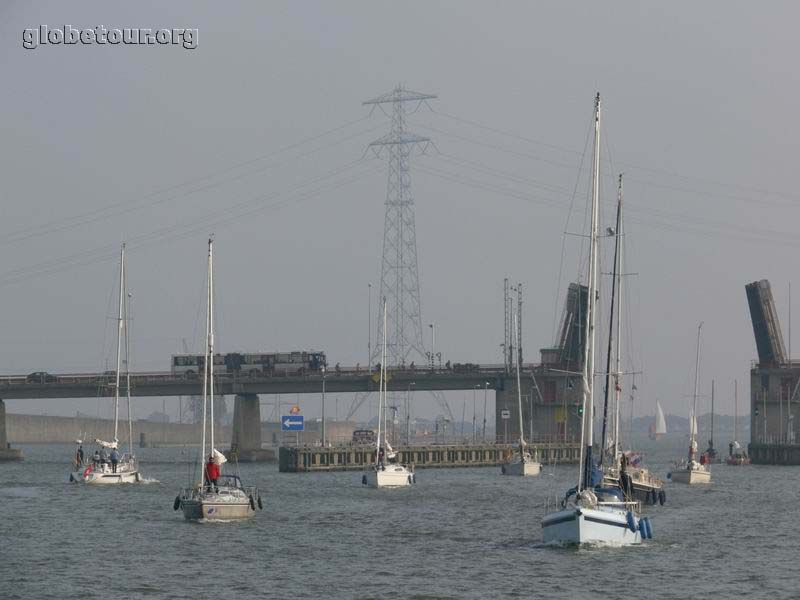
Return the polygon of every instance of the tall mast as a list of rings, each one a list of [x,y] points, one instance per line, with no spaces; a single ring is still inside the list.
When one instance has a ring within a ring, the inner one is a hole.
[[[521,387],[520,368],[520,357],[518,351],[515,356],[517,388],[520,432],[520,449],[521,457],[522,459],[522,454],[525,443],[524,438],[524,427],[522,405]],[[515,339],[518,334],[518,317],[516,313],[513,315],[514,323]]]
[[[124,262],[125,244],[123,243],[121,247],[120,258],[119,295],[118,316],[117,322],[118,326],[116,368],[114,400],[114,435],[113,440],[116,445],[118,438],[119,397],[121,361],[122,355],[123,314],[124,294]]]
[[[127,274],[125,274],[125,279],[123,288],[125,295],[123,322],[125,342],[124,351],[125,377],[128,420],[128,431],[129,435],[128,444],[128,453],[131,458],[133,456],[132,429],[132,413],[130,385],[130,353],[129,332],[130,310],[130,295],[127,291]]]
[[[710,447],[713,448],[714,428],[714,400],[715,384],[714,379],[712,379],[711,400],[711,426],[710,441]]]
[[[696,426],[697,404],[698,388],[699,364],[701,337],[703,322],[699,322],[697,334],[696,363],[694,385],[692,420],[690,424],[691,437],[689,453],[689,462],[693,461],[696,448],[696,434],[697,436]]]
[[[211,282],[209,276],[207,290],[206,332],[206,340],[204,346],[203,385],[202,424],[202,438],[201,447],[199,485],[203,486],[206,454],[207,414],[208,390],[209,350],[210,326],[210,314],[211,310],[210,299],[211,295],[210,292]],[[208,255],[207,270],[210,275],[212,252],[212,239],[208,239]]]
[[[734,403],[735,407],[734,414],[734,441],[738,441],[737,425],[738,417],[738,383],[736,379],[734,382]]]
[[[210,430],[210,453],[214,452],[215,445],[214,434],[215,417],[214,410],[214,336],[213,313],[213,297],[214,293],[213,280],[213,238],[209,240],[209,268],[208,272],[209,284],[209,297],[208,301],[209,311],[209,332],[208,339],[209,367],[208,371],[209,375],[209,390]]]
[[[621,212],[622,176],[620,175],[618,194],[618,204],[617,208],[614,251],[614,262],[612,280],[612,287],[607,354],[602,431],[602,446],[598,464],[602,466],[607,450],[607,439],[611,437],[614,450],[612,457],[616,458],[616,433],[615,429],[610,435],[607,434],[611,377],[611,368],[612,348],[614,340],[614,330],[615,318],[619,318],[615,311],[618,289],[620,234],[619,236]],[[616,352],[617,367],[615,377],[615,389],[619,384],[619,357],[620,345],[617,343]],[[615,395],[615,401],[618,402],[618,396]]]
[[[615,265],[616,278],[617,314],[616,358],[615,379],[615,402],[613,444],[613,457],[616,462],[620,447],[619,428],[619,416],[622,386],[621,343],[622,338],[621,323],[622,325],[621,314],[623,296],[622,291],[622,215],[623,203],[622,174],[620,174],[618,188],[618,208],[616,236],[615,241],[618,247],[617,258]]]
[[[601,105],[599,92],[595,100],[594,149],[592,181],[592,199],[588,290],[584,353],[584,374],[582,439],[584,439],[584,459],[580,471],[581,479],[578,485],[578,491],[590,487],[592,476],[593,460],[592,456],[593,436],[593,419],[594,389],[593,383],[595,354],[594,350],[597,291],[597,240],[599,200],[600,126]]]
[[[387,323],[387,310],[386,299],[384,296],[383,301],[383,337],[381,349],[381,364],[380,373],[379,396],[379,402],[377,419],[378,425],[378,433],[376,439],[376,451],[375,464],[378,465],[381,445],[382,419],[382,408],[385,401],[385,384],[387,341],[386,329]]]

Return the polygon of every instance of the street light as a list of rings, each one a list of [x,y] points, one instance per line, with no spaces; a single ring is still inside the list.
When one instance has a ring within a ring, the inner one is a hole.
[[[476,384],[473,389],[473,444],[477,444],[477,422],[476,417],[477,419],[476,404],[476,395],[477,389],[481,386],[478,384]]]
[[[368,285],[368,359],[366,364],[367,366],[368,373],[371,374],[372,370],[371,362],[372,358],[371,353],[371,286],[371,281]]]
[[[483,417],[483,431],[482,429],[483,437],[483,443],[487,442],[486,441],[486,424],[487,398],[489,382],[485,382],[484,406]]]
[[[415,382],[409,383],[407,388],[406,405],[406,445],[409,446],[411,445],[410,428],[410,419],[411,397],[411,387],[415,386]]]
[[[322,415],[321,438],[321,444],[324,448],[326,444],[326,431],[325,408],[325,396],[326,368],[324,364],[321,366],[322,380]]]
[[[430,355],[430,366],[432,370],[436,367],[434,362],[435,356],[435,324],[430,322],[429,326],[431,330],[432,343]]]

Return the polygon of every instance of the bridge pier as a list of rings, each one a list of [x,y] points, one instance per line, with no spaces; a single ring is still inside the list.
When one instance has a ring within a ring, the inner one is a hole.
[[[6,414],[4,401],[0,398],[0,461],[20,460],[23,458],[21,450],[11,448],[7,440],[6,421]]]
[[[260,407],[259,394],[243,393],[235,395],[231,445],[228,456],[233,457],[240,462],[260,462],[276,460],[274,450],[262,449]]]

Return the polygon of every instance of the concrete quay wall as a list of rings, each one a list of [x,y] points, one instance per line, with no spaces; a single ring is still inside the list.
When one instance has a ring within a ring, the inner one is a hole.
[[[404,446],[397,448],[398,458],[401,463],[416,468],[445,468],[498,466],[514,454],[517,445],[456,445]],[[375,462],[375,448],[370,446],[343,445],[328,447],[279,447],[279,472],[317,472],[362,470]],[[530,444],[529,449],[543,462],[578,463],[580,454],[580,445],[571,443],[552,443],[548,444]]]
[[[60,443],[75,443],[76,439],[81,438],[88,444],[96,438],[107,440],[113,439],[113,421],[88,417],[65,417],[59,416],[14,414],[6,413],[6,427],[8,443],[15,444]],[[133,444],[138,447],[143,433],[146,445],[188,445],[197,444],[201,433],[200,425],[170,423],[166,424],[148,421],[133,421]],[[231,426],[223,426],[216,431],[220,446],[229,446],[231,437]],[[128,437],[127,421],[120,421],[118,433],[118,438],[124,443]]]

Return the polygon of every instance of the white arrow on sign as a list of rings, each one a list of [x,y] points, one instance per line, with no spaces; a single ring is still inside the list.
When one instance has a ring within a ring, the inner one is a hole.
[[[284,427],[285,426],[289,427],[294,426],[302,426],[304,422],[303,420],[292,420],[291,418],[287,418],[283,420]]]

